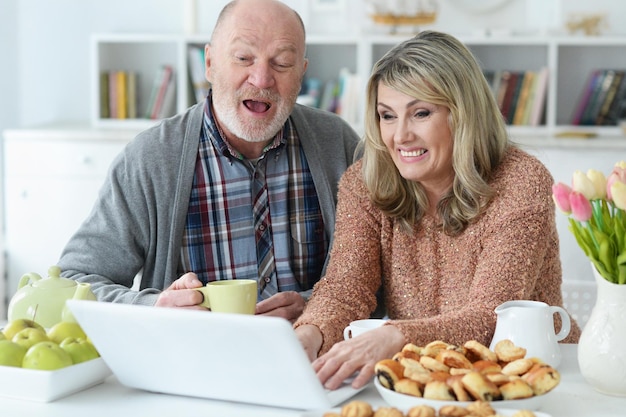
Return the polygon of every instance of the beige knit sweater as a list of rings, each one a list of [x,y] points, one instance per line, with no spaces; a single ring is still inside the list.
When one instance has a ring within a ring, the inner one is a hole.
[[[320,353],[324,353],[335,343],[343,339],[342,331],[350,321],[368,317],[376,307],[376,292],[382,284],[387,312],[392,324],[404,334],[407,342],[423,345],[435,340],[458,344],[474,339],[489,345],[495,329],[496,318],[494,310],[502,302],[515,299],[531,299],[562,306],[559,244],[555,221],[555,207],[551,197],[552,176],[536,158],[516,148],[511,148],[490,183],[497,192],[484,214],[458,237],[449,237],[438,228],[433,218],[427,216],[415,227],[413,236],[402,232],[397,224],[372,205],[361,177],[361,162],[354,164],[344,175],[340,183],[334,246],[326,275],[316,285],[304,312],[294,325],[313,324],[321,329],[324,339]],[[574,321],[567,342],[576,342],[581,332]]]

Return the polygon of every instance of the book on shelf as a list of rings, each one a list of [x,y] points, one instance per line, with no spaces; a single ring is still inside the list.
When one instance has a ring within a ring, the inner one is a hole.
[[[597,91],[598,86],[602,76],[602,70],[594,70],[589,76],[582,92],[579,99],[572,118],[572,125],[580,125],[584,115],[590,105],[592,98]]]
[[[162,65],[157,72],[153,82],[153,86],[151,91],[150,96],[145,113],[145,118],[152,119],[158,119],[162,108],[165,96],[169,85],[175,90],[175,84],[170,84],[170,79],[173,78],[173,67],[170,65]]]
[[[532,126],[539,126],[544,118],[545,106],[549,81],[549,71],[548,67],[543,67],[538,72],[536,77],[533,91],[531,107],[528,124]]]
[[[117,105],[116,103],[117,115],[118,119],[127,119],[127,82],[126,73],[123,71],[116,71],[114,75],[116,79],[115,83],[116,93],[116,97]]]
[[[205,54],[203,48],[195,45],[190,45],[187,52],[188,54],[189,78],[194,93],[195,103],[189,103],[193,104],[201,102],[207,97],[210,88],[210,84],[206,78],[205,73]]]
[[[359,80],[358,75],[351,72],[346,68],[341,68],[339,76],[339,90],[337,100],[337,107],[335,111],[340,116],[349,123],[356,124],[358,120],[359,98]]]
[[[321,95],[321,81],[317,78],[305,77],[302,84],[301,90],[298,96],[297,101],[299,104],[303,104],[312,107],[319,108],[320,99]]]
[[[511,72],[506,70],[500,72],[499,77],[499,81],[496,81],[497,85],[498,86],[494,86],[496,93],[496,100],[498,107],[502,112],[504,107],[504,103],[508,86],[508,83],[511,77]]]
[[[518,86],[520,78],[520,72],[510,71],[508,80],[506,84],[506,90],[504,93],[501,110],[503,116],[505,121],[509,124],[511,123],[512,115],[514,111],[514,107],[513,103],[516,98],[515,96],[518,91]]]
[[[603,126],[616,125],[621,117],[623,106],[626,99],[626,70],[610,69],[604,69],[593,70],[584,86],[575,110],[572,120],[572,124],[577,125],[594,125]]]
[[[137,73],[133,71],[128,71],[126,75],[126,80],[127,104],[127,116],[129,119],[133,119],[137,118]]]
[[[172,73],[168,81],[162,101],[159,105],[156,116],[157,119],[160,119],[172,116],[176,113],[176,94],[175,75]]]
[[[531,70],[522,71],[506,70],[493,71],[489,70],[484,71],[485,78],[495,98],[498,107],[506,123],[510,125],[527,125],[537,126],[543,121],[547,91],[549,72],[547,67],[543,67],[537,71]]]
[[[626,70],[621,70],[615,75],[619,82],[616,86],[615,93],[612,97],[605,115],[599,120],[597,124],[602,125],[610,125],[614,126],[618,124],[619,121],[626,118],[626,114],[623,113],[626,111]]]
[[[590,98],[589,102],[584,111],[580,123],[582,125],[595,125],[596,119],[598,115],[609,89],[615,75],[615,71],[611,70],[602,70],[597,80],[591,97]]]
[[[100,118],[106,118],[123,119],[136,117],[137,95],[136,91],[137,87],[137,76],[135,72],[118,70],[100,72],[99,89],[100,99],[99,103],[100,107]]]
[[[100,118],[110,118],[109,99],[109,75],[108,71],[101,71],[99,79],[99,96],[100,100],[99,104],[100,108]]]
[[[532,71],[525,71],[522,76],[522,81],[518,84],[520,85],[518,97],[515,104],[515,111],[512,116],[510,125],[522,125],[526,124],[527,107],[529,102],[529,99],[534,82],[535,73]]]

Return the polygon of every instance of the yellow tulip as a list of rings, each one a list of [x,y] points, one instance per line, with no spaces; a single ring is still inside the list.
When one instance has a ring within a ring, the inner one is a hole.
[[[589,169],[587,172],[587,177],[592,183],[594,187],[594,196],[590,199],[604,199],[606,196],[607,184],[607,180],[602,172],[594,169]]]
[[[611,186],[611,192],[614,205],[619,209],[626,210],[626,184],[619,181],[615,181]]]
[[[595,198],[596,192],[595,186],[593,182],[580,170],[576,170],[573,175],[572,180],[572,190],[581,193],[587,200],[591,200]]]

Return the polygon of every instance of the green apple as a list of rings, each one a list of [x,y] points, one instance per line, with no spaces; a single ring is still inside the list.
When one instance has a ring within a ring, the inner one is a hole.
[[[54,370],[64,368],[73,364],[71,356],[55,342],[49,341],[43,341],[34,345],[27,350],[22,362],[22,367],[27,369],[48,370]]]
[[[59,346],[67,352],[68,352],[71,357],[74,364],[85,362],[100,357],[99,353],[93,344],[85,338],[78,338],[68,337],[63,340]]]
[[[3,332],[7,340],[12,340],[15,335],[20,331],[26,328],[38,328],[45,331],[45,329],[38,323],[30,319],[20,318],[22,319],[15,319],[11,321],[4,327]]]
[[[13,342],[23,346],[28,349],[35,344],[39,342],[49,340],[45,330],[37,328],[32,327],[23,329],[16,334],[12,339]]]
[[[21,367],[24,356],[27,351],[26,348],[20,345],[9,340],[0,340],[0,366],[6,366]]]
[[[61,321],[50,328],[47,333],[49,339],[59,344],[66,338],[72,337],[73,338],[81,338],[86,339],[87,337],[83,330],[77,322]]]

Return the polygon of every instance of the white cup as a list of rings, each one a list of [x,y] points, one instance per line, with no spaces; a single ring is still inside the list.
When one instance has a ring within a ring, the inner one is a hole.
[[[344,339],[347,340],[353,337],[358,336],[368,331],[380,327],[387,321],[383,319],[363,319],[361,320],[352,321],[344,330]]]

